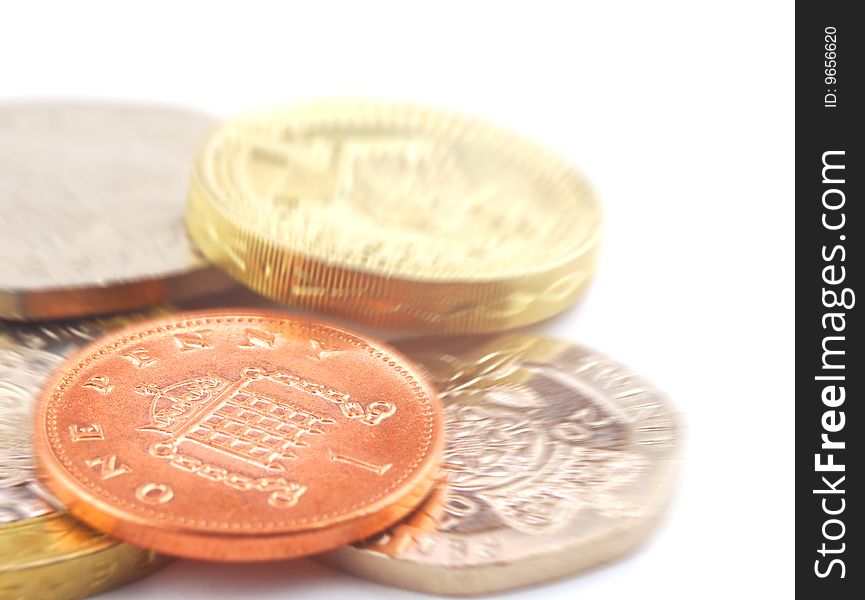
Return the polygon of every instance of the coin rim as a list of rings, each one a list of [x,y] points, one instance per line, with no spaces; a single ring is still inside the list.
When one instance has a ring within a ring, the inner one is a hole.
[[[615,524],[587,539],[570,537],[557,548],[542,547],[511,562],[493,560],[471,565],[445,565],[420,562],[349,545],[314,558],[321,563],[361,578],[420,592],[466,596],[511,590],[565,578],[622,558],[636,551],[649,542],[676,500],[676,483],[680,477],[682,458],[681,416],[666,396],[642,376],[620,362],[589,346],[572,341],[543,335],[519,333],[488,336],[481,348],[487,348],[498,339],[526,339],[565,346],[614,363],[626,369],[655,396],[662,401],[672,423],[671,427],[675,435],[664,464],[659,466],[646,497],[646,505],[652,509],[637,517]],[[411,338],[399,341],[403,344],[414,344],[425,338]],[[419,370],[426,371],[426,365],[418,364]]]
[[[135,279],[129,279],[121,275],[101,279],[95,278],[78,284],[60,287],[51,285],[41,286],[12,285],[0,287],[0,318],[14,321],[72,319],[142,308],[159,303],[185,300],[229,289],[234,282],[212,265],[196,247],[193,240],[189,239],[190,258],[188,264]],[[81,99],[66,100],[41,100],[30,102],[0,102],[0,111],[61,110],[113,111],[151,114],[157,112],[198,119],[209,122],[211,129],[219,127],[219,121],[214,115],[186,106],[154,102],[106,102]],[[182,196],[178,201],[178,217],[182,218]]]
[[[410,360],[397,351],[367,336],[337,325],[274,311],[227,308],[218,310],[184,312],[141,322],[110,333],[70,355],[46,382],[38,397],[34,417],[34,444],[37,467],[44,482],[71,513],[96,529],[129,542],[169,554],[218,560],[243,561],[283,558],[327,550],[364,537],[397,521],[411,511],[433,485],[443,449],[443,417],[438,396]],[[56,457],[47,431],[48,407],[58,393],[57,388],[72,375],[67,367],[79,364],[106,346],[151,328],[218,318],[307,322],[336,331],[359,340],[370,348],[400,362],[401,369],[412,378],[427,400],[431,414],[431,438],[416,467],[395,487],[360,509],[323,520],[281,527],[277,530],[263,531],[225,527],[215,530],[170,520],[149,519],[113,504],[80,483]],[[251,550],[238,550],[245,540],[255,542],[257,546]],[[293,552],[293,542],[305,549],[300,553]],[[316,533],[325,531],[331,533],[316,541]],[[195,547],[204,540],[211,548]],[[322,542],[311,549],[306,547],[317,541]]]
[[[323,100],[289,105],[268,107],[223,121],[203,141],[196,157],[190,180],[190,196],[200,195],[208,205],[197,210],[216,212],[231,226],[246,233],[243,237],[259,238],[258,242],[273,245],[274,254],[289,256],[372,277],[379,276],[419,283],[443,283],[482,284],[515,280],[555,270],[565,265],[579,262],[582,256],[592,251],[599,243],[603,221],[603,211],[596,191],[586,176],[568,161],[546,147],[507,128],[477,117],[453,110],[419,104],[369,100]],[[544,262],[543,267],[514,270],[499,276],[474,275],[446,276],[401,274],[395,275],[367,266],[347,265],[342,261],[334,261],[326,255],[293,246],[290,241],[241,222],[221,208],[235,203],[223,190],[218,188],[207,174],[218,163],[214,157],[223,137],[239,129],[271,121],[285,124],[329,117],[335,121],[352,121],[347,115],[365,122],[375,121],[382,127],[398,125],[405,127],[410,120],[413,133],[422,131],[443,137],[453,135],[455,128],[463,135],[482,136],[488,143],[493,141],[510,147],[509,156],[527,155],[533,162],[567,175],[580,189],[589,206],[594,224],[583,241],[569,252]],[[187,214],[187,224],[196,220],[207,221],[208,215],[196,215],[191,209]],[[193,228],[189,228],[192,239],[207,253],[195,236]]]
[[[603,219],[601,205],[589,181],[568,162],[535,143],[496,125],[451,111],[407,104],[366,101],[330,101],[269,109],[227,122],[207,138],[198,154],[190,185],[186,219],[188,234],[205,256],[242,284],[267,297],[310,309],[326,311],[377,326],[454,333],[495,331],[533,323],[562,312],[582,295],[594,276]],[[232,127],[269,119],[303,119],[304,114],[348,109],[372,112],[387,123],[395,118],[388,110],[403,110],[415,115],[420,128],[448,131],[455,124],[513,145],[531,161],[575,179],[580,196],[587,198],[594,223],[581,244],[571,251],[535,267],[494,275],[396,275],[366,266],[351,265],[320,254],[309,254],[306,249],[260,232],[224,211],[225,194],[207,182],[208,159],[216,140]]]

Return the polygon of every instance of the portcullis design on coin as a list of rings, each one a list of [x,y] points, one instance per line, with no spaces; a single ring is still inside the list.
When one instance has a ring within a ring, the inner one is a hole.
[[[676,423],[673,412],[657,391],[627,369],[599,353],[565,342],[524,335],[407,341],[399,347],[430,373],[446,409],[445,492],[429,499],[404,522],[368,540],[322,556],[322,561],[367,578],[426,592],[460,595],[485,593],[528,585],[570,574],[613,559],[638,546],[654,528],[667,503],[677,465]]]
[[[391,350],[347,330],[278,314],[236,314],[218,312],[174,316],[110,336],[73,357],[42,394],[36,419],[37,459],[50,489],[79,517],[96,528],[133,543],[175,555],[220,560],[265,560],[315,553],[361,539],[399,520],[418,504],[433,484],[444,443],[439,399],[407,361]]]

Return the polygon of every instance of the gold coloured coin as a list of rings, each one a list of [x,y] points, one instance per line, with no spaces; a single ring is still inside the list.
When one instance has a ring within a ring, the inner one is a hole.
[[[566,163],[529,142],[485,124],[450,113],[402,105],[333,102],[263,112],[227,122],[210,136],[199,152],[191,184],[187,215],[188,232],[205,255],[247,286],[271,298],[334,313],[381,326],[447,332],[493,331],[538,321],[564,310],[581,294],[593,274],[601,210],[587,181]]]
[[[91,529],[53,506],[53,500],[37,482],[30,438],[33,407],[36,395],[49,375],[68,354],[109,330],[146,315],[141,314],[96,320],[34,324],[0,323],[0,598],[47,598],[58,600],[81,598],[108,590],[149,574],[167,561],[150,551],[125,544]]]
[[[444,466],[448,482],[406,521],[368,540],[321,556],[323,562],[369,579],[425,592],[458,595],[478,594],[514,588],[565,576],[615,559],[640,545],[655,527],[669,499],[678,461],[675,416],[662,397],[648,384],[617,363],[593,351],[565,342],[523,335],[497,337],[407,341],[400,348],[429,372],[445,406],[446,436]]]

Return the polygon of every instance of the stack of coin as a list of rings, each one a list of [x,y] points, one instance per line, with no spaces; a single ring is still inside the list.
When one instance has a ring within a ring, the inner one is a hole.
[[[96,319],[93,315],[138,309],[229,289],[231,281],[204,260],[189,242],[182,226],[190,157],[214,123],[210,118],[184,110],[140,106],[44,103],[0,106],[0,197],[5,206],[0,224],[0,320],[0,379],[0,598],[81,598],[144,576],[166,562],[151,550],[126,544],[86,526],[67,514],[37,481],[31,441],[33,402],[50,374],[63,365],[66,356],[111,330],[160,313],[152,309]]]
[[[77,598],[100,592],[144,576],[166,562],[153,552],[120,542],[82,524],[67,514],[38,482],[30,437],[33,408],[37,393],[48,377],[73,350],[101,336],[103,332],[134,320],[141,315],[134,315],[87,321],[28,324],[0,324],[0,598]]]
[[[443,400],[447,426],[443,484],[439,495],[430,498],[412,518],[365,541],[320,557],[325,563],[385,583],[431,593],[455,595],[489,593],[565,576],[610,560],[638,546],[654,528],[667,502],[676,465],[675,420],[670,408],[653,388],[622,366],[596,352],[566,342],[526,335],[511,334],[494,337],[410,340],[400,347],[429,373]]]
[[[157,550],[190,557],[220,560],[266,560],[313,554],[361,539],[395,523],[415,508],[432,487],[442,454],[443,425],[437,396],[407,361],[386,347],[343,329],[276,313],[235,314],[223,311],[169,316],[112,334],[73,358],[44,390],[36,420],[37,454],[51,490],[77,515],[100,530]]]
[[[542,320],[571,307],[591,280],[598,249],[600,208],[588,181],[565,162],[515,135],[458,114],[403,105],[335,102],[266,111],[215,125],[205,117],[167,108],[82,105],[7,106],[0,108],[0,192],[14,217],[0,226],[0,318],[7,320],[0,334],[0,596],[79,598],[155,570],[167,555],[222,561],[272,560],[317,554],[324,563],[392,585],[434,593],[475,594],[534,584],[608,561],[640,545],[662,515],[676,467],[676,424],[671,410],[654,389],[614,361],[572,343],[502,331]],[[356,324],[424,335],[389,346],[364,333],[287,312],[287,308],[325,311]],[[222,294],[235,282],[268,299]]]

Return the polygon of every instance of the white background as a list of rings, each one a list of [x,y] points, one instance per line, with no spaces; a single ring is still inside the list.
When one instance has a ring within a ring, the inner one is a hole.
[[[679,491],[665,526],[646,548],[625,560],[582,576],[513,594],[521,598],[703,598],[792,596],[793,520],[793,6],[782,2],[593,2],[457,3],[446,2],[304,3],[182,3],[150,1],[137,4],[116,2],[14,3],[0,8],[0,96],[18,99],[51,96],[156,100],[191,105],[222,116],[281,101],[355,95],[416,100],[456,108],[505,124],[563,153],[591,177],[606,203],[605,241],[599,276],[587,297],[569,313],[540,327],[551,334],[587,343],[627,363],[667,391],[683,414],[686,427],[685,461]],[[330,598],[424,598],[355,579],[306,561],[253,565],[224,565],[180,561],[146,580],[104,596],[111,599]]]

